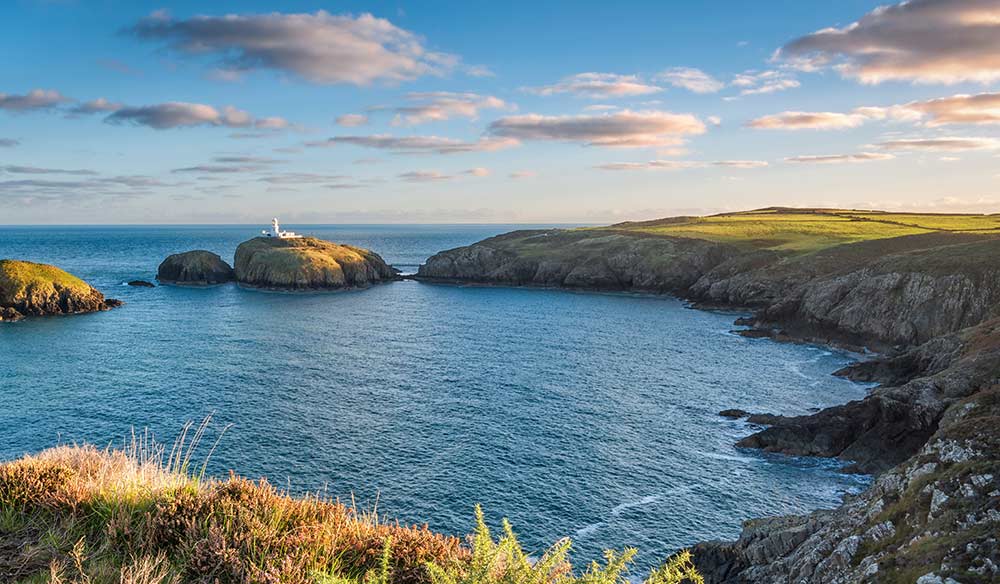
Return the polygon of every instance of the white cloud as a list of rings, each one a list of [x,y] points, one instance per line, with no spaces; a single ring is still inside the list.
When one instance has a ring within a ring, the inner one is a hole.
[[[624,75],[605,73],[586,72],[565,78],[556,84],[534,88],[525,88],[528,92],[545,96],[566,93],[582,97],[603,99],[640,96],[662,91],[662,88],[644,82],[634,75]]]
[[[706,131],[705,125],[693,114],[679,114],[662,111],[637,111],[623,110],[615,113],[598,115],[558,116],[545,116],[534,114],[501,118],[490,125],[490,131],[495,135],[524,140],[550,140],[581,143],[586,145],[614,147],[640,147],[673,146],[682,143],[687,136],[701,134]]]
[[[665,82],[675,87],[683,88],[696,93],[702,94],[718,92],[724,88],[725,84],[709,75],[703,71],[695,68],[681,67],[676,67],[662,72],[656,76],[656,80]]]
[[[455,68],[459,61],[457,56],[430,51],[419,36],[393,25],[390,21],[367,14],[358,16],[334,15],[324,11],[314,13],[286,14],[279,13],[243,15],[199,16],[177,21],[161,11],[139,21],[131,30],[138,38],[165,42],[175,51],[196,56],[213,55],[220,57],[219,70],[238,73],[264,69],[271,69],[292,74],[314,83],[367,85],[377,81],[399,82],[412,80],[425,75],[439,75]]]
[[[956,83],[964,81],[988,82],[1000,79],[1000,4],[993,0],[911,0],[893,5],[878,7],[855,22],[841,28],[826,28],[792,41],[780,49],[775,56],[794,65],[816,68],[834,65],[842,75],[870,84],[893,80],[906,80],[924,83]]]
[[[731,85],[740,89],[740,95],[744,96],[773,93],[799,87],[800,83],[787,72],[778,70],[767,70],[763,71],[749,70],[734,76]]]

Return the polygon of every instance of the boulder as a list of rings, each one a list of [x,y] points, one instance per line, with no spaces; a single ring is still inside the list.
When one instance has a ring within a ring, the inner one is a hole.
[[[153,283],[147,281],[139,280],[134,280],[127,282],[127,286],[138,287],[156,287]]]
[[[246,286],[272,289],[295,290],[329,290],[351,288],[362,288],[375,284],[399,279],[398,271],[391,267],[377,254],[367,249],[334,243],[311,237],[288,239],[258,237],[239,244],[235,256],[235,271],[237,282]]]
[[[0,260],[0,321],[12,321],[28,316],[42,316],[62,314],[73,314],[107,310],[122,305],[121,300],[107,299],[98,291],[82,280],[54,266],[18,260]]]
[[[205,250],[195,250],[169,256],[159,265],[157,279],[162,283],[185,285],[215,285],[234,281],[235,277],[233,268],[216,254]]]

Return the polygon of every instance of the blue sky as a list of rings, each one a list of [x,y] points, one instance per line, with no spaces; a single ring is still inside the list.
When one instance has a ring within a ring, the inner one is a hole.
[[[1000,0],[920,0],[879,9],[876,2],[715,2],[548,2],[179,2],[14,0],[0,8],[0,48],[6,59],[0,74],[0,224],[264,222],[274,214],[293,222],[603,222],[780,205],[823,205],[940,211],[997,211],[1000,78]]]

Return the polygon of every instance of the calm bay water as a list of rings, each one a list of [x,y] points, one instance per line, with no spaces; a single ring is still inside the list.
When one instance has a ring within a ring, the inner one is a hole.
[[[641,566],[653,565],[675,549],[705,539],[736,537],[743,519],[836,506],[844,493],[864,487],[864,478],[839,474],[835,462],[765,455],[732,447],[751,427],[715,415],[728,407],[793,415],[863,397],[866,388],[831,376],[849,357],[820,348],[746,339],[730,334],[733,315],[694,311],[667,297],[432,285],[406,281],[354,292],[317,294],[266,293],[225,286],[205,289],[125,287],[124,280],[154,277],[157,264],[168,254],[203,247],[231,260],[235,247],[259,227],[4,228],[0,233],[0,257],[54,263],[127,304],[107,313],[0,324],[0,459],[9,459],[62,442],[120,443],[131,427],[148,427],[168,443],[183,423],[215,411],[215,430],[232,423],[210,462],[210,473],[261,476],[297,492],[320,490],[370,506],[399,519],[458,534],[471,529],[473,504],[481,502],[491,522],[507,515],[527,546],[538,549],[565,535],[573,537],[576,561],[597,558],[606,547],[638,546]],[[315,226],[296,230],[373,249],[395,266],[410,273],[431,254],[515,228],[514,226]]]

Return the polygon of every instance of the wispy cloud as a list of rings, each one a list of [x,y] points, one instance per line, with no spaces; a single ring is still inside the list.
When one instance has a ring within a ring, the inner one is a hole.
[[[832,112],[812,112],[789,111],[753,119],[745,125],[753,129],[788,130],[832,130],[854,128],[860,126],[870,118],[860,114],[848,114]]]
[[[0,109],[16,112],[24,112],[50,109],[73,100],[54,90],[35,89],[25,94],[14,94],[0,93]]]
[[[408,93],[405,98],[415,104],[393,108],[397,116],[393,123],[397,125],[414,125],[436,121],[444,121],[456,117],[476,119],[481,109],[510,109],[509,105],[497,97],[472,93],[436,92]]]
[[[412,154],[425,153],[450,154],[483,151],[494,151],[517,146],[519,142],[515,139],[502,137],[485,137],[472,142],[457,139],[438,136],[411,136],[399,137],[383,134],[363,136],[338,136],[320,141],[306,142],[308,147],[328,147],[345,144],[392,151],[398,153]]]
[[[676,67],[662,72],[656,76],[657,81],[662,81],[676,87],[686,89],[695,93],[704,94],[718,92],[724,88],[725,84],[699,69],[686,67]]]
[[[766,70],[762,71],[750,70],[734,76],[730,85],[740,89],[740,95],[745,96],[753,95],[768,94],[800,87],[800,82],[786,71],[778,70]]]
[[[97,99],[80,103],[70,109],[69,113],[75,115],[85,115],[103,113],[108,113],[118,111],[124,107],[122,103],[112,102],[102,97]]]
[[[12,148],[20,145],[20,141],[15,139],[7,138],[0,138],[0,147],[8,148]]]
[[[412,80],[425,75],[438,75],[454,69],[460,61],[457,56],[428,50],[420,37],[393,24],[388,20],[365,14],[356,17],[349,15],[334,15],[324,11],[314,13],[286,14],[279,13],[244,15],[198,16],[187,19],[175,19],[162,12],[152,14],[129,29],[137,38],[164,42],[177,53],[197,56],[218,55],[220,70],[236,74],[263,69],[269,69],[291,74],[314,83],[367,85],[377,81],[399,82]]]
[[[83,176],[95,176],[99,174],[95,171],[87,169],[72,169],[50,168],[30,166],[7,165],[5,166],[0,166],[0,172],[12,174],[59,174]]]
[[[235,128],[251,128],[274,130],[289,127],[287,120],[275,117],[255,118],[247,112],[229,106],[219,109],[209,105],[183,102],[170,102],[144,106],[126,106],[115,111],[104,120],[113,124],[127,124],[147,126],[159,130],[183,127],[206,126],[219,126]]]
[[[843,154],[819,155],[804,155],[784,158],[785,162],[791,163],[810,164],[832,164],[855,163],[889,160],[896,158],[893,155],[886,153],[859,152],[861,153]]]
[[[489,170],[481,167],[477,167],[454,174],[447,174],[432,170],[411,171],[399,174],[397,178],[403,181],[420,183],[427,182],[438,182],[451,180],[463,176],[484,177],[490,174]]]
[[[524,89],[530,93],[545,96],[560,94],[569,94],[581,97],[602,99],[640,96],[660,92],[662,88],[645,82],[635,75],[623,75],[607,73],[586,72],[565,78],[555,84]]]
[[[623,111],[600,115],[556,116],[545,116],[534,114],[501,118],[490,125],[490,132],[495,135],[522,140],[549,140],[581,143],[585,145],[615,147],[650,147],[679,145],[688,136],[701,134],[706,131],[705,125],[693,114],[679,114],[662,111]]]
[[[750,169],[761,168],[769,166],[768,161],[749,160],[694,161],[689,160],[653,160],[645,162],[619,162],[602,164],[594,167],[603,170],[621,171],[652,170],[679,170],[714,167],[721,167],[739,169]]]
[[[992,138],[968,137],[938,137],[936,138],[910,138],[891,140],[880,142],[874,145],[881,149],[891,151],[940,151],[951,152],[985,150],[994,150],[1000,148],[1000,140]]]
[[[366,125],[369,123],[369,116],[362,114],[346,114],[338,117],[335,121],[336,124],[345,127],[356,127]]]
[[[925,83],[957,83],[963,81],[989,82],[1000,79],[1000,4],[992,0],[912,0],[889,6],[880,6],[856,22],[841,28],[826,28],[789,42],[776,53],[776,58],[807,68],[815,68],[833,65],[842,75],[870,84],[893,80],[907,80]]]

